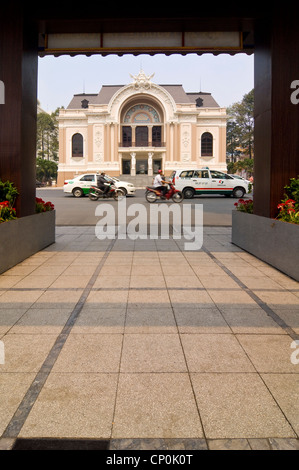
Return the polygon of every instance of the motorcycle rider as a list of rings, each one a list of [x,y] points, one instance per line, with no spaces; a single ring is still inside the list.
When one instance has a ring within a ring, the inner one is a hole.
[[[167,182],[162,177],[162,170],[158,170],[158,173],[155,178],[154,181],[153,185],[154,189],[161,191],[162,195],[162,198],[165,198],[165,194],[166,194],[168,190],[167,186]]]
[[[110,187],[107,183],[107,179],[105,177],[105,173],[103,172],[99,175],[97,175],[97,184],[98,188],[102,190],[105,197],[109,191]]]

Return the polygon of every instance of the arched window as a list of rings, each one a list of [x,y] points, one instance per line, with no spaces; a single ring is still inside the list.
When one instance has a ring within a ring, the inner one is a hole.
[[[81,134],[77,133],[72,136],[72,157],[83,157],[83,137]]]
[[[211,133],[207,132],[206,132],[202,134],[201,141],[201,155],[202,157],[207,156],[213,156],[213,137]]]

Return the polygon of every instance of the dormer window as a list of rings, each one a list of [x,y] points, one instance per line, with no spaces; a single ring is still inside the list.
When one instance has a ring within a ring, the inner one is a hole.
[[[89,102],[87,99],[83,99],[81,102],[81,108],[86,109],[88,108]]]

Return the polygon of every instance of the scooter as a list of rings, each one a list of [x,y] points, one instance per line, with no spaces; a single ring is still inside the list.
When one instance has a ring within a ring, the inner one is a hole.
[[[171,182],[169,182],[168,185],[169,186],[168,190],[165,194],[165,196],[163,196],[161,190],[157,190],[157,189],[153,187],[147,186],[146,189],[145,197],[148,202],[151,203],[155,202],[157,199],[164,200],[171,200],[176,203],[181,203],[184,198],[183,193],[175,188],[174,184]]]
[[[115,186],[111,183],[109,183],[109,191],[105,194],[104,195],[104,191],[96,186],[91,186],[90,190],[89,191],[89,199],[93,201],[97,201],[97,200],[102,198],[103,199],[112,197],[114,200],[118,200],[125,196],[124,192],[120,189]]]

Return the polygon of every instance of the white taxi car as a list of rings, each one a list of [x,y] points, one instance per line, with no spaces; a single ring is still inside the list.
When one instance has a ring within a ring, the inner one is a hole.
[[[97,173],[88,173],[79,175],[71,179],[64,181],[64,185],[63,189],[64,193],[73,194],[74,197],[81,197],[89,193],[89,190],[92,185],[96,185],[96,181]],[[125,195],[133,195],[136,190],[132,183],[125,182],[113,177],[106,175],[107,179],[113,180],[113,183],[117,188],[122,189]]]
[[[228,197],[232,196],[236,198],[242,198],[246,192],[248,194],[248,183],[244,180],[237,179],[225,173],[207,168],[197,169],[192,169],[182,169],[173,171],[170,178],[177,189],[182,191],[184,195],[184,198],[188,199],[192,198],[196,195],[211,194],[218,194]]]

